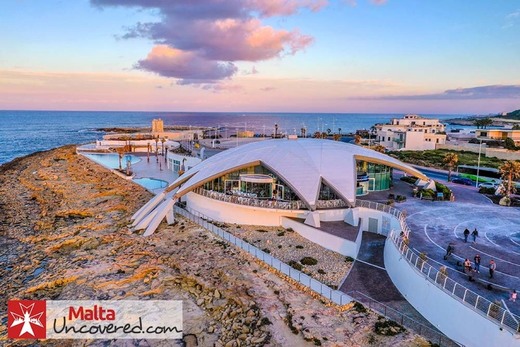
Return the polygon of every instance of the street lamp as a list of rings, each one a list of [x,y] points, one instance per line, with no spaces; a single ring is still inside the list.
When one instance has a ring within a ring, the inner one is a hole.
[[[476,182],[476,186],[478,189],[479,177],[480,161],[481,157],[482,139],[480,139],[479,151],[477,167],[477,172],[476,177],[477,175]]]

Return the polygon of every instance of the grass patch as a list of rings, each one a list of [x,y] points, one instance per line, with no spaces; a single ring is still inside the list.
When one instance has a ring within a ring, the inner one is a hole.
[[[459,160],[458,165],[468,165],[477,166],[478,162],[478,153],[463,151],[456,151],[441,149],[437,150],[415,151],[396,151],[388,152],[387,154],[404,162],[429,167],[433,167],[441,169],[446,169],[443,163],[443,160],[446,154],[450,153],[454,153],[458,155]],[[481,156],[480,162],[480,166],[487,167],[498,168],[505,161],[494,157],[489,157]]]

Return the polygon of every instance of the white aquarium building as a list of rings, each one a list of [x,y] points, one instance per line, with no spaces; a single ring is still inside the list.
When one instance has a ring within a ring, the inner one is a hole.
[[[384,154],[363,147],[336,141],[316,139],[277,139],[252,143],[230,149],[211,157],[188,170],[168,187],[164,192],[153,199],[134,215],[134,229],[147,229],[145,235],[152,234],[164,217],[169,216],[168,220],[173,220],[173,204],[178,201],[184,202],[189,209],[205,215],[214,220],[230,223],[273,226],[282,225],[282,217],[293,217],[305,219],[307,224],[316,226],[322,221],[345,220],[355,204],[356,196],[365,195],[370,191],[385,190],[390,188],[392,169],[396,168],[424,180],[429,180],[426,176],[412,167]]]

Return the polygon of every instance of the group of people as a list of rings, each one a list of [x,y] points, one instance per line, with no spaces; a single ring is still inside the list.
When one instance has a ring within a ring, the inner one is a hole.
[[[475,254],[473,264],[467,257],[463,263],[463,272],[470,274],[470,281],[473,279],[474,273],[480,273],[481,258],[479,254]],[[489,278],[492,279],[496,270],[496,262],[491,258],[488,268],[489,268]],[[446,252],[444,259],[447,260],[455,250],[453,243],[449,243],[447,247]]]
[[[469,279],[470,281],[474,280],[475,273],[480,273],[480,270],[481,258],[479,254],[476,254],[474,258],[474,265],[473,267],[471,262],[467,257],[465,260],[463,264],[463,272],[469,274]],[[489,278],[492,279],[496,270],[496,265],[495,260],[491,259],[488,267],[489,269]]]
[[[466,228],[463,233],[464,237],[464,242],[467,243],[470,232],[468,228]],[[475,228],[471,234],[473,238],[473,242],[476,243],[476,240],[478,236],[478,230]]]

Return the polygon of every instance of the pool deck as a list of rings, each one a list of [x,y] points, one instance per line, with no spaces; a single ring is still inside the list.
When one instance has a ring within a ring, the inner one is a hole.
[[[172,183],[178,176],[178,174],[168,169],[166,164],[165,157],[159,155],[157,159],[154,155],[150,155],[149,162],[147,157],[147,153],[132,152],[132,155],[137,157],[141,160],[139,162],[132,164],[131,169],[133,172],[133,178],[150,178],[162,180],[168,182],[168,184]],[[155,194],[160,192],[165,188],[158,188],[150,191]],[[96,154],[91,152],[85,152],[81,154]],[[109,153],[113,155],[118,155],[113,153]]]

